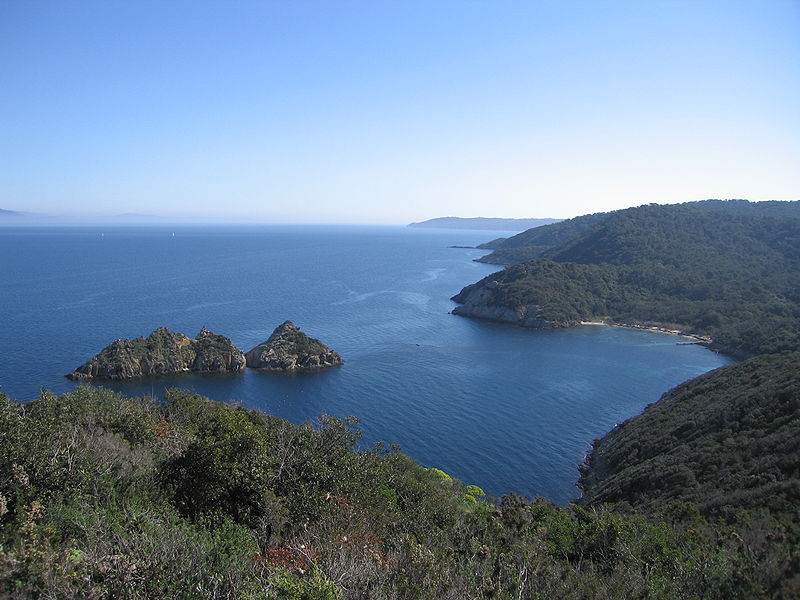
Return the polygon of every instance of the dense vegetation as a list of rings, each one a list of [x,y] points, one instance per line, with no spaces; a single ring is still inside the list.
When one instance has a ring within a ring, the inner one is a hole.
[[[642,510],[651,511],[674,501],[692,501],[705,514],[732,519],[739,510],[768,507],[772,515],[800,527],[800,366],[800,352],[783,355],[767,355],[713,371],[675,388],[641,414],[620,425],[595,445],[582,479],[586,505],[602,502],[627,502]]]
[[[542,499],[532,502],[512,495],[495,504],[485,501],[479,488],[464,485],[436,469],[424,469],[394,449],[354,450],[358,435],[354,421],[323,417],[317,426],[295,426],[277,418],[173,390],[162,404],[149,399],[126,399],[104,389],[85,387],[60,396],[47,392],[26,405],[0,396],[0,596],[10,598],[238,598],[250,599],[583,598],[721,598],[792,597],[798,581],[792,579],[791,530],[764,510],[736,514],[735,523],[709,520],[690,503],[673,503],[650,516],[612,512],[601,506],[559,508]],[[764,554],[764,536],[770,536],[769,555]]]
[[[475,284],[479,287],[497,281],[490,302],[499,306],[536,306],[543,319],[561,322],[602,318],[624,324],[669,324],[676,328],[713,337],[716,348],[741,356],[800,349],[800,218],[781,215],[800,213],[800,203],[759,203],[708,201],[700,203],[668,206],[651,205],[614,212],[574,237],[541,253],[541,258],[520,263]],[[454,298],[462,302],[473,285]],[[571,222],[567,221],[547,227],[558,228]],[[531,235],[538,235],[545,227],[532,230]]]
[[[512,265],[529,259],[541,257],[550,249],[572,241],[604,221],[609,215],[616,219],[621,213],[634,211],[639,209],[628,209],[628,211],[617,211],[610,213],[597,213],[580,216],[554,224],[527,230],[509,238],[501,238],[479,245],[478,248],[495,250],[477,261],[491,264]],[[707,200],[679,205],[671,205],[668,210],[681,207],[722,216],[790,218],[800,218],[800,201],[788,202],[775,201],[751,202],[744,200]]]
[[[527,230],[509,238],[500,238],[477,246],[483,249],[502,250],[512,250],[519,249],[530,253],[537,252],[541,253],[547,249],[569,241],[603,220],[610,213],[596,213],[580,216],[553,224]],[[481,260],[481,262],[493,262],[487,258],[494,256],[491,254]]]

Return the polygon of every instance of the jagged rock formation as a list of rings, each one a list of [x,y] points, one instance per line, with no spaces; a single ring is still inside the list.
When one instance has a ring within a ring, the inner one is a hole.
[[[211,373],[240,372],[245,366],[245,356],[227,337],[213,333],[203,328],[194,339],[162,327],[152,332],[148,337],[129,340],[117,340],[105,348],[88,362],[66,376],[70,379],[78,381],[95,379],[122,380],[153,376],[171,375],[192,372]]]
[[[318,340],[308,336],[290,321],[286,321],[275,329],[267,340],[250,350],[246,355],[246,363],[248,367],[257,369],[273,371],[289,371],[319,369],[339,365],[343,363],[341,356]]]

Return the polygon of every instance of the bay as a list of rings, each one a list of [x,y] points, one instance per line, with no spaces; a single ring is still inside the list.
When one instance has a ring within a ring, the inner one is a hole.
[[[41,387],[64,393],[77,385],[62,377],[115,339],[142,336],[161,326],[193,336],[203,327],[225,335],[246,352],[287,318],[344,355],[343,367],[315,373],[280,375],[248,371],[239,375],[211,376],[193,375],[104,385],[130,395],[159,395],[174,385],[220,400],[234,401],[301,423],[326,414],[360,417],[365,448],[377,440],[396,444],[425,466],[435,466],[494,495],[512,491],[564,503],[577,497],[578,468],[592,440],[638,412],[672,386],[731,361],[699,346],[677,345],[675,336],[596,325],[561,331],[534,331],[453,316],[450,295],[499,268],[471,261],[485,252],[448,246],[474,245],[508,233],[364,226],[161,226],[157,227],[0,228],[0,390],[22,401],[35,397]]]

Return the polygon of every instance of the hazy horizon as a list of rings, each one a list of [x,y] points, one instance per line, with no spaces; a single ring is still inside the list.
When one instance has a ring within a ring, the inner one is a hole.
[[[16,211],[19,215],[0,215],[0,227],[19,225],[29,226],[44,225],[200,225],[208,224],[241,225],[344,225],[407,226],[414,222],[423,222],[437,217],[420,218],[414,221],[337,221],[315,221],[311,218],[304,220],[271,220],[267,217],[233,217],[196,215],[188,217],[155,215],[105,214],[78,214],[74,215],[35,213]],[[498,217],[483,215],[466,216],[454,215],[438,215],[442,217],[452,217],[468,219],[476,217],[506,219],[528,219],[525,217]],[[565,217],[551,217],[559,220]]]
[[[148,213],[167,220],[219,220],[227,222],[405,224],[441,216],[523,218],[562,218],[650,203],[679,203],[709,198],[798,199],[800,183],[800,3],[785,0],[745,1],[562,3],[410,2],[396,5],[353,1],[332,3],[106,2],[91,0],[68,4],[35,1],[0,4],[0,140],[0,209],[96,219],[123,213]]]
[[[134,225],[138,226],[157,225],[171,226],[190,225],[305,225],[312,226],[341,225],[405,226],[439,218],[450,218],[469,219],[473,218],[526,220],[533,219],[549,219],[564,220],[581,215],[521,217],[505,217],[487,214],[481,215],[440,215],[404,222],[351,221],[271,220],[267,218],[227,217],[219,217],[199,215],[191,216],[184,216],[129,213],[115,214],[53,214],[9,211],[16,214],[2,214],[10,210],[0,206],[0,226],[73,225],[77,226],[112,225]],[[496,231],[510,230],[501,228]],[[726,200],[743,200],[741,199],[722,199]]]

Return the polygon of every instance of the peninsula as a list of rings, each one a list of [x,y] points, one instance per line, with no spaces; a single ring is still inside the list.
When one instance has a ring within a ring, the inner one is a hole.
[[[739,357],[791,350],[800,345],[800,256],[796,240],[800,239],[800,202],[758,202],[709,200],[676,205],[648,205],[606,213],[597,213],[530,230],[506,240],[489,243],[497,250],[482,260],[509,265],[504,269],[468,286],[451,299],[461,304],[453,314],[508,322],[531,328],[571,327],[589,321],[645,327],[659,327],[712,339],[711,347]]]

